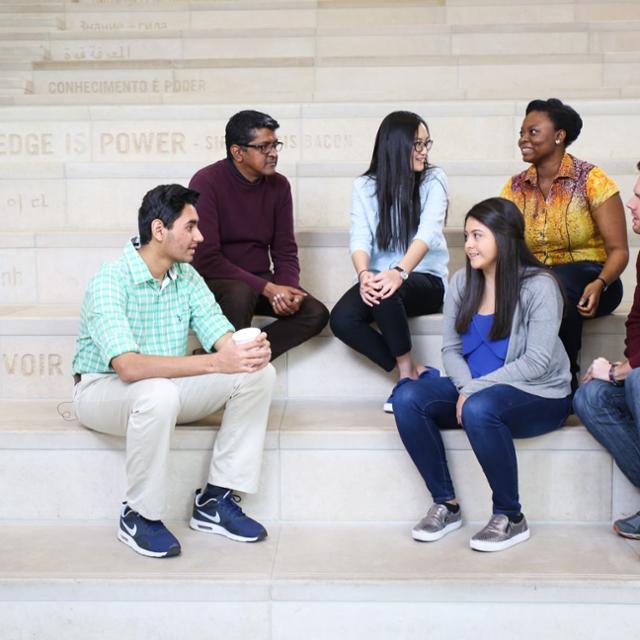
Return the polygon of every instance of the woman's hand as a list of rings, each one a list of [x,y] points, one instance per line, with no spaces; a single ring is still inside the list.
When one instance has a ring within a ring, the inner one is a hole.
[[[588,318],[594,317],[597,310],[602,293],[604,289],[604,284],[601,279],[596,279],[586,285],[578,302],[577,307],[579,314]]]
[[[360,294],[361,298],[366,305],[372,307],[379,304],[380,295],[377,289],[374,285],[374,279],[375,275],[369,271],[364,271],[359,275],[360,287]]]
[[[373,282],[374,286],[379,292],[380,299],[386,299],[390,297],[399,289],[403,282],[400,272],[395,269],[390,269],[379,273],[373,277]]]
[[[461,426],[463,426],[462,419],[462,411],[464,403],[467,398],[464,394],[460,394],[457,401],[456,410],[456,417],[457,423]]]

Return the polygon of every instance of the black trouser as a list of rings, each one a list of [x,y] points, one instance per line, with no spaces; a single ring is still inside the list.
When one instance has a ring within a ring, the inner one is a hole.
[[[580,369],[578,363],[578,355],[581,348],[582,325],[585,318],[578,313],[577,305],[586,285],[596,279],[602,270],[602,264],[590,261],[582,261],[573,263],[555,265],[551,267],[552,270],[562,283],[567,300],[564,317],[560,328],[559,335],[569,356],[572,378],[572,388],[577,388],[577,376]],[[616,279],[601,295],[595,318],[609,314],[615,310],[622,300],[623,288],[620,279]]]
[[[253,315],[262,315],[278,318],[264,329],[271,346],[273,360],[290,349],[304,342],[320,332],[328,322],[329,314],[326,306],[309,294],[304,298],[297,313],[290,316],[277,316],[267,298],[257,293],[248,285],[242,281],[226,279],[211,279],[206,281],[214,295],[224,314],[234,326],[236,330],[251,326]],[[255,274],[268,280],[272,280],[272,274]]]
[[[441,279],[434,275],[414,272],[390,298],[381,301],[379,305],[367,306],[361,299],[358,284],[349,289],[336,304],[331,313],[330,322],[333,333],[347,345],[367,357],[386,371],[392,371],[396,365],[396,358],[411,351],[411,337],[408,324],[408,317],[430,314],[441,310],[444,294],[444,286]],[[370,326],[372,322],[377,322],[380,333]]]

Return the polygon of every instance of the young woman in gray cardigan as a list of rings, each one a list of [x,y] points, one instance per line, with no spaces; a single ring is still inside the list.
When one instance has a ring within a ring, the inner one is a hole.
[[[425,377],[398,388],[394,401],[395,419],[403,442],[426,483],[434,502],[427,514],[413,529],[412,536],[418,541],[435,541],[461,526],[463,520],[448,468],[440,429],[463,426],[492,490],[493,514],[485,527],[471,538],[470,548],[481,551],[500,551],[529,538],[529,530],[519,501],[516,456],[513,439],[540,435],[560,427],[571,411],[569,360],[558,336],[564,305],[563,296],[555,277],[535,259],[525,244],[523,216],[515,205],[504,198],[491,198],[474,206],[465,217],[465,238],[466,268],[453,276],[445,299],[443,325],[443,361],[447,377]]]

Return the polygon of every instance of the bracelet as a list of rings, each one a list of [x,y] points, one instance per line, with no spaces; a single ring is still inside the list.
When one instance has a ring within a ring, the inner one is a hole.
[[[599,276],[596,277],[595,280],[599,280],[603,283],[604,287],[603,288],[603,292],[605,292],[608,288],[609,286],[605,279],[599,275]]]
[[[624,382],[623,381],[619,381],[615,379],[615,370],[616,366],[617,365],[613,364],[610,367],[608,376],[611,384],[617,387],[623,386]]]

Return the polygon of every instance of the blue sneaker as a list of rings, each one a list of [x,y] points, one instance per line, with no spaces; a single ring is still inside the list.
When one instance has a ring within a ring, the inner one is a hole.
[[[127,504],[123,502],[118,533],[118,539],[138,553],[145,556],[159,558],[176,556],[181,553],[180,543],[161,521],[148,520],[130,508]]]
[[[203,532],[223,535],[233,540],[245,542],[254,542],[262,540],[267,536],[267,532],[261,524],[245,515],[238,503],[242,499],[229,490],[221,497],[202,500],[202,492],[199,488],[195,494],[192,517],[189,524],[192,529]]]

